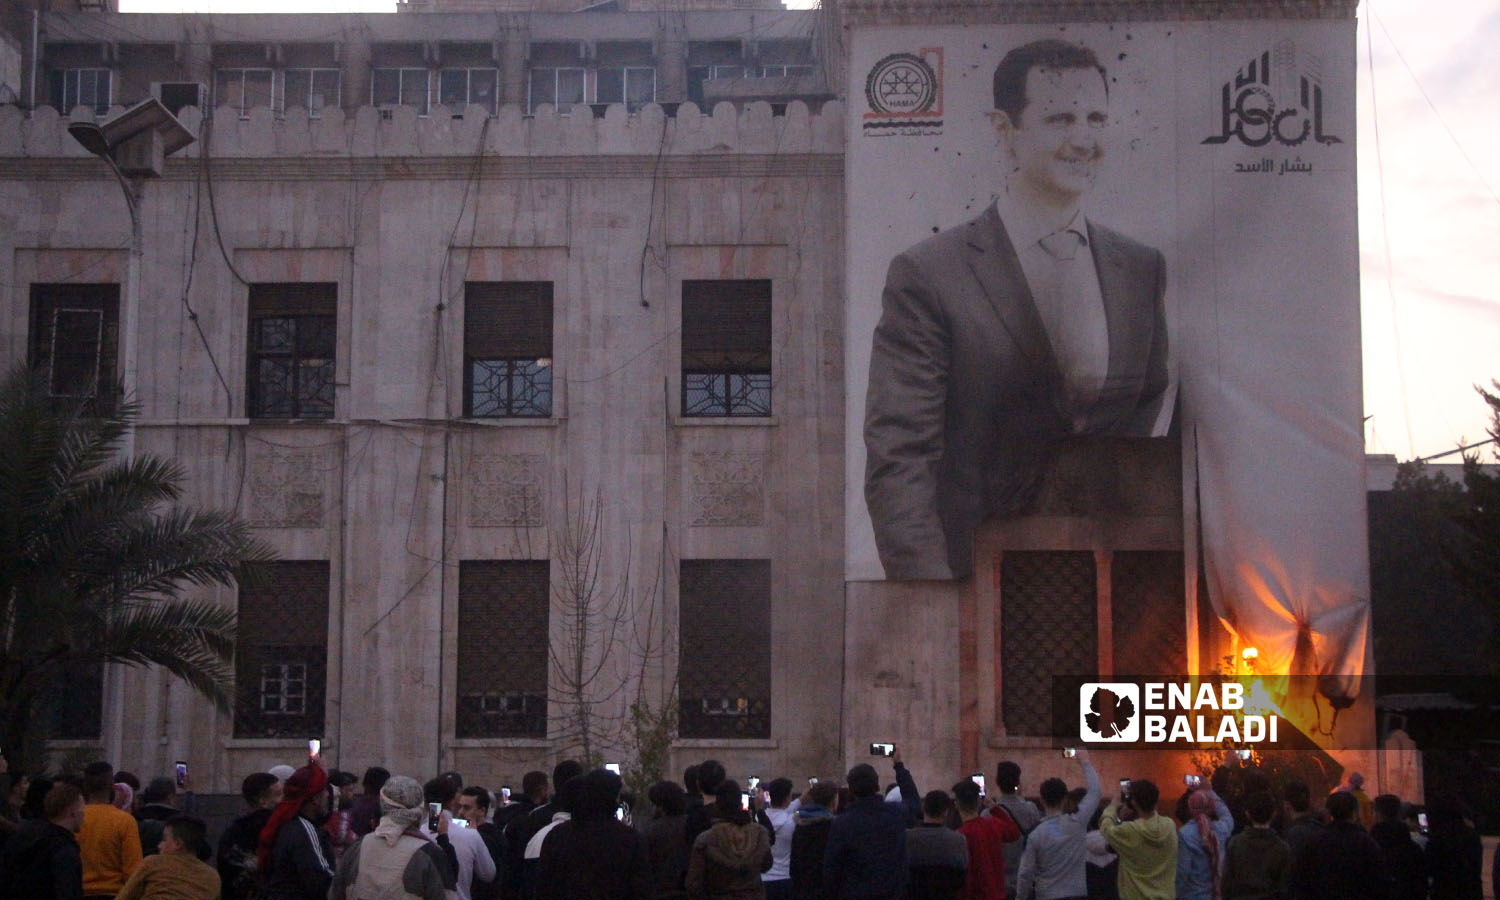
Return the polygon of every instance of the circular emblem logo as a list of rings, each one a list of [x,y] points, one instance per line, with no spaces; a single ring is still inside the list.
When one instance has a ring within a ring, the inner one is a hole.
[[[931,109],[936,98],[937,78],[931,66],[919,56],[909,53],[897,53],[884,57],[870,71],[866,79],[865,92],[870,108],[877,113],[902,114],[926,112]]]

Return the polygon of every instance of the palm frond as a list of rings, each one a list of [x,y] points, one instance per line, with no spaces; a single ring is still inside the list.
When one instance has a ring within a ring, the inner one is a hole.
[[[159,665],[180,678],[221,708],[228,709],[232,701],[233,669],[232,664],[236,624],[234,611],[209,601],[171,599],[129,606],[111,612],[96,645],[87,651],[101,660],[129,665]]]

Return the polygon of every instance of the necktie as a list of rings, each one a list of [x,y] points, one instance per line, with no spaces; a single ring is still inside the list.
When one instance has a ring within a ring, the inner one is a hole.
[[[1085,428],[1090,410],[1098,398],[1107,376],[1108,360],[1108,336],[1102,308],[1098,304],[1094,272],[1082,255],[1087,250],[1085,237],[1077,230],[1066,228],[1042,237],[1038,241],[1048,264],[1033,293],[1063,378],[1065,410],[1073,421],[1075,433]]]

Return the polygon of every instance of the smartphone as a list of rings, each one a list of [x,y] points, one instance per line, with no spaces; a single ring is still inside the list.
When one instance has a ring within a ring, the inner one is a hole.
[[[1072,759],[1076,758],[1077,750],[1076,748],[1068,747],[1067,748],[1063,748],[1062,753],[1063,758],[1068,759]]]
[[[310,759],[317,757],[320,753],[321,747],[321,743],[320,739],[310,739],[308,743],[308,750]]]
[[[625,820],[626,812],[624,805],[618,805],[615,812],[615,816],[616,820],[622,822]]]
[[[621,766],[617,763],[607,763],[603,767],[617,776],[621,774]]]
[[[177,788],[185,788],[188,769],[187,762],[178,759],[175,763],[175,778]]]
[[[429,822],[429,830],[436,833],[438,829],[441,811],[441,803],[433,802],[428,804]]]
[[[981,773],[976,773],[971,774],[970,779],[978,785],[981,798],[986,795],[985,776]]]
[[[464,819],[454,818],[450,823],[453,827],[464,828],[468,828],[468,821]]]
[[[771,805],[771,799],[768,791],[762,791],[761,800],[762,805],[768,807]]]
[[[1201,787],[1202,781],[1201,775],[1197,774],[1186,774],[1184,777],[1184,785],[1190,788],[1197,788]]]
[[[502,786],[501,791],[502,799],[508,802],[511,797],[511,788],[508,786]]]
[[[1419,812],[1417,817],[1420,833],[1426,835],[1429,831],[1428,815],[1424,812]]]
[[[742,792],[741,797],[742,810],[746,811],[750,811],[750,794]]]
[[[1237,751],[1241,761],[1250,761],[1252,758],[1253,750],[1249,748],[1244,748]]]
[[[808,785],[814,785],[818,783],[818,777],[808,777]]]
[[[748,778],[748,786],[751,791],[753,791],[760,785],[760,778],[755,775],[750,775]]]
[[[1127,778],[1123,778],[1119,780],[1120,796],[1122,800],[1128,799],[1131,779]]]
[[[892,755],[894,750],[894,745],[890,743],[870,743],[870,756],[888,757]]]

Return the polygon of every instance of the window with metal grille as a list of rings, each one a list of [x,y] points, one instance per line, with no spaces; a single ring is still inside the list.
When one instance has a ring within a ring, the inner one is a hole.
[[[1111,558],[1111,607],[1114,677],[1187,675],[1186,644],[1184,557],[1180,551],[1116,551]]]
[[[1054,703],[1076,705],[1075,697],[1054,697],[1053,678],[1097,680],[1098,664],[1097,588],[1095,559],[1091,551],[1008,551],[1001,556],[1000,567],[1002,714],[1006,734],[1013,736],[1049,736],[1054,730]]]
[[[377,68],[373,70],[371,85],[371,104],[378,107],[388,107],[402,105],[414,107],[421,116],[427,115],[429,110],[429,71],[424,68]]]
[[[769,560],[716,559],[681,561],[680,572],[679,736],[683,738],[769,738],[771,734],[771,565]]]
[[[341,71],[335,68],[288,68],[283,73],[283,86],[280,110],[284,112],[289,107],[301,107],[306,109],[310,118],[319,118],[323,109],[327,107],[339,107],[341,103]]]
[[[682,290],[682,416],[687,417],[762,417],[771,415],[772,369],[772,282],[768,279],[743,280],[684,280]]]
[[[273,71],[268,68],[222,68],[215,71],[215,91],[214,100],[216,107],[234,109],[240,119],[248,119],[250,109],[258,107],[273,107]]]
[[[474,418],[549,417],[552,412],[553,295],[551,282],[470,282],[465,285],[464,351],[465,355],[465,416]]]
[[[323,731],[327,664],[327,624],[329,611],[330,567],[328,561],[286,561],[258,564],[240,588],[235,663],[236,693],[233,731],[238,738],[275,737],[320,737]]]
[[[578,67],[532,67],[529,72],[527,113],[534,113],[537,107],[543,104],[551,104],[563,113],[567,113],[572,105],[585,102],[585,69]]]
[[[71,68],[51,71],[49,79],[49,93],[51,105],[66,117],[77,106],[88,106],[98,114],[106,114],[112,102],[112,71],[105,68]]]
[[[34,284],[31,289],[28,360],[30,367],[40,375],[52,397],[84,401],[87,408],[102,412],[112,409],[118,398],[119,288],[118,284]]]
[[[248,415],[253,418],[331,418],[334,414],[336,343],[336,283],[272,283],[250,285],[249,334]]]
[[[655,101],[656,83],[655,67],[629,66],[601,67],[596,71],[594,102],[601,104],[624,103],[631,112],[639,111],[645,104]]]
[[[549,650],[550,569],[548,561],[460,561],[459,576],[456,737],[463,738],[488,737],[547,737],[547,685]]]
[[[483,107],[492,116],[496,114],[498,70],[493,68],[447,68],[439,72],[439,101],[456,114],[460,114],[465,106],[474,105]]]

